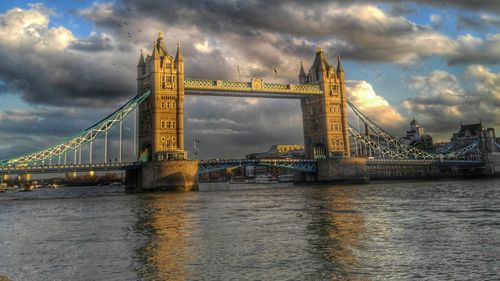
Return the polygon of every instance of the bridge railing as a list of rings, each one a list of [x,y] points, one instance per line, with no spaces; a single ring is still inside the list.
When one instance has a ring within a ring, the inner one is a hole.
[[[192,90],[203,91],[214,91],[231,92],[229,91],[244,92],[279,93],[307,95],[307,94],[314,95],[320,95],[323,93],[321,90],[319,85],[315,84],[288,84],[268,83],[264,82],[260,79],[255,79],[250,82],[229,81],[219,80],[193,79],[187,78],[184,81],[184,86],[186,91]]]
[[[55,169],[63,171],[61,172],[67,171],[71,171],[77,169],[86,169],[93,170],[91,169],[112,168],[137,167],[142,164],[139,162],[122,162],[120,163],[106,163],[84,164],[75,164],[41,165],[27,165],[5,166],[0,166],[0,172],[9,173],[7,172],[26,171],[49,170],[53,170]]]
[[[474,141],[468,145],[457,150],[453,151],[448,150],[445,154],[438,154],[425,151],[401,142],[401,141],[385,131],[358,109],[353,103],[348,100],[348,104],[355,114],[365,125],[372,133],[368,132],[368,135],[361,133],[352,126],[350,125],[348,129],[351,135],[356,141],[361,143],[368,147],[371,151],[375,152],[377,157],[387,158],[395,160],[413,159],[430,160],[452,160],[461,159],[465,160],[469,159],[474,160],[482,160],[484,156],[480,149],[481,140]],[[372,139],[373,136],[377,139]]]
[[[51,147],[42,150],[17,157],[0,161],[0,166],[40,162],[49,159],[53,157],[60,156],[71,150],[75,150],[82,147],[84,144],[93,142],[96,137],[109,131],[115,124],[119,123],[121,128],[121,121],[150,95],[152,91],[147,91],[146,93],[134,97],[124,105],[114,112],[87,129],[76,135]]]

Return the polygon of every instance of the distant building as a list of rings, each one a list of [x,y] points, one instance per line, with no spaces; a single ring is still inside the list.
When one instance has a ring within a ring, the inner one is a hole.
[[[400,141],[404,143],[421,149],[427,151],[434,151],[433,140],[430,135],[426,134],[424,128],[420,126],[420,125],[414,118],[410,123],[410,130],[406,131],[406,136],[400,138]]]
[[[278,144],[273,146],[266,152],[256,153],[252,153],[245,156],[245,158],[250,159],[255,159],[278,158],[304,158],[304,145],[292,145]]]
[[[468,145],[477,140],[482,140],[489,137],[495,139],[495,142],[498,143],[500,142],[500,138],[495,138],[495,132],[494,128],[486,128],[482,126],[482,122],[478,123],[466,125],[461,124],[460,130],[456,133],[454,133],[451,139],[451,143],[453,143],[455,149],[459,149]]]

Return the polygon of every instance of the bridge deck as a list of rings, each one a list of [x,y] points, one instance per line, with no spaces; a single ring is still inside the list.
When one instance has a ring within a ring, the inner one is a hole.
[[[0,174],[23,174],[56,173],[77,172],[100,171],[110,171],[125,170],[136,169],[141,166],[140,162],[124,162],[122,163],[103,163],[89,164],[47,165],[33,165],[35,166],[28,165],[6,166],[0,167]]]
[[[137,169],[141,167],[141,162],[124,162],[122,163],[109,163],[54,165],[28,165],[6,166],[0,166],[0,174],[22,174],[27,173],[31,174],[46,173],[86,172],[89,171],[112,171]],[[199,163],[199,172],[206,172],[234,167],[250,165],[260,165],[275,166],[287,169],[307,171],[312,172],[316,171],[317,160],[308,159],[230,159],[228,160],[201,160]],[[478,160],[402,160],[370,159],[365,163],[368,165],[397,165],[414,166],[430,165],[445,166],[468,167],[482,167],[485,162]]]
[[[480,167],[484,165],[484,161],[480,160],[430,160],[432,159],[426,160],[419,160],[415,159],[401,160],[379,159],[368,159],[366,163],[368,165],[407,165],[405,166],[411,165],[420,166],[424,165],[445,166],[468,167]]]
[[[259,79],[253,79],[249,82],[239,82],[219,80],[189,79],[187,77],[184,82],[185,92],[186,95],[198,95],[221,96],[248,97],[279,98],[294,99],[298,99],[310,96],[322,95],[323,93],[319,85],[311,84],[288,84],[266,83]]]

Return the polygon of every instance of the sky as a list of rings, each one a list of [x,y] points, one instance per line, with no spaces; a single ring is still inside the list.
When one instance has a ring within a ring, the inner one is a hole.
[[[141,49],[150,53],[158,31],[162,32],[169,52],[174,55],[177,42],[181,43],[185,59],[186,77],[195,78],[236,80],[239,66],[242,80],[260,77],[273,81],[273,68],[277,69],[277,82],[297,84],[301,59],[307,71],[313,61],[316,48],[320,44],[331,63],[341,55],[348,82],[348,97],[368,116],[395,136],[403,136],[413,116],[436,141],[447,141],[460,125],[481,122],[486,127],[494,127],[500,136],[500,1],[480,0],[355,0],[351,1],[337,0],[212,0],[160,1],[156,0],[74,1],[57,0],[46,1],[2,0],[0,7],[0,160],[47,147],[75,134],[109,114],[136,94],[136,67]],[[200,139],[200,158],[241,157],[248,153],[265,151],[273,144],[303,144],[300,102],[295,100],[253,99],[207,97],[186,97],[186,148],[190,148],[194,139]]]

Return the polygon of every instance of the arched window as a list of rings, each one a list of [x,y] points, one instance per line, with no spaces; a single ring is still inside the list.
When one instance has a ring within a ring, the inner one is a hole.
[[[313,149],[314,150],[313,152],[314,156],[313,154],[314,159],[326,159],[327,157],[327,151],[325,145],[321,143],[317,144],[316,144]]]

